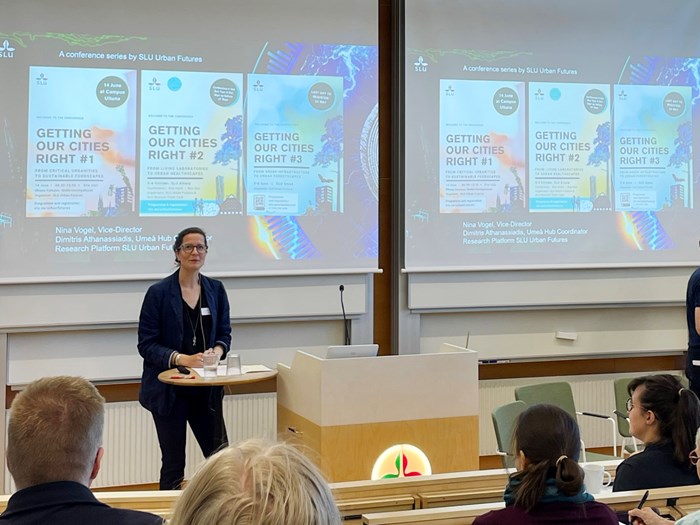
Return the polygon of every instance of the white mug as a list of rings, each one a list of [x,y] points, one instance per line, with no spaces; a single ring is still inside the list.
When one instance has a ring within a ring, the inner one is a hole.
[[[584,472],[584,482],[588,493],[595,494],[602,492],[604,487],[610,486],[612,479],[611,474],[605,470],[603,465],[594,463],[580,464]]]

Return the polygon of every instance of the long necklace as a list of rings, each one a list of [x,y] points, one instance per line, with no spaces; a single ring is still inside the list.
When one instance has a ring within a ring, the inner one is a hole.
[[[196,348],[197,340],[197,329],[202,322],[201,303],[201,287],[197,306],[198,310],[198,314],[197,318],[196,323],[193,324],[189,312],[187,314],[187,318],[192,329],[193,335],[192,341],[192,345],[193,349]],[[202,333],[203,331],[203,323],[202,325]]]

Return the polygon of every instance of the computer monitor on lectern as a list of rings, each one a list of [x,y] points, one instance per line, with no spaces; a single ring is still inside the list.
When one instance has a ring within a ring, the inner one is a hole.
[[[322,358],[329,359],[364,357],[373,357],[377,355],[378,351],[378,344],[357,344],[355,345],[343,345],[329,346],[321,356]]]

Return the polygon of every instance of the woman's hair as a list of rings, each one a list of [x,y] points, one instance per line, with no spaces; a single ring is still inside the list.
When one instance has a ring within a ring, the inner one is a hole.
[[[627,389],[630,396],[639,388],[638,397],[642,409],[654,412],[657,421],[661,442],[671,442],[674,447],[674,458],[678,464],[689,466],[688,454],[695,448],[695,434],[700,424],[700,401],[694,392],[683,386],[678,376],[667,374],[660,374],[641,377],[633,379],[628,385]]]
[[[176,504],[170,525],[240,525],[244,524],[269,525],[340,525],[341,518],[329,486],[316,466],[307,458],[292,446],[284,443],[269,443],[259,440],[248,440],[238,445],[226,448],[211,456],[187,484]]]
[[[518,472],[511,476],[512,484],[512,494],[515,504],[531,511],[545,494],[547,478],[554,477],[557,489],[565,495],[572,496],[580,492],[583,486],[583,472],[577,463],[580,452],[580,435],[578,426],[574,418],[562,409],[553,405],[539,404],[528,408],[518,418],[513,437],[513,450],[516,455],[521,450],[527,459],[527,464]]]
[[[199,234],[203,236],[204,240],[204,244],[208,249],[207,239],[207,235],[201,228],[197,227],[188,227],[178,233],[175,239],[173,246],[173,250],[175,254],[175,264],[178,265],[181,263],[177,257],[177,253],[183,243],[184,237],[189,234]]]

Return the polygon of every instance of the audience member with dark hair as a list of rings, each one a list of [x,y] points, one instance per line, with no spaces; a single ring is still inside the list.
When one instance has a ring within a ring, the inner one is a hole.
[[[627,407],[631,435],[645,443],[644,450],[625,459],[617,468],[613,491],[622,491],[698,484],[698,478],[687,456],[695,448],[694,437],[700,423],[700,402],[695,393],[684,387],[677,376],[666,374],[641,377],[634,379],[628,385],[629,398]]]
[[[529,407],[518,418],[513,438],[513,450],[516,456],[517,472],[510,477],[504,496],[506,508],[484,514],[474,520],[474,525],[490,525],[509,524],[528,525],[552,523],[611,525],[618,525],[616,514],[606,505],[594,501],[593,497],[585,491],[583,471],[577,462],[580,454],[580,435],[576,421],[565,411],[552,405],[541,404]]]
[[[630,523],[637,525],[667,525],[674,523],[677,525],[700,525],[700,511],[696,511],[687,515],[675,522],[663,518],[650,508],[646,507],[641,509],[632,509],[629,513]],[[689,457],[690,461],[695,465],[696,474],[700,479],[700,464],[698,460],[700,452],[700,428],[695,438],[695,448]]]
[[[152,514],[132,510],[112,508],[98,501],[88,488],[99,472],[104,452],[102,445],[104,421],[104,399],[90,381],[77,377],[60,376],[44,378],[33,382],[14,399],[9,417],[6,456],[8,468],[19,490],[10,497],[5,511],[0,517],[0,522],[15,525],[74,525],[78,524],[123,525],[154,525],[163,523],[162,519]]]
[[[186,485],[181,496],[176,503],[170,525],[340,525],[341,518],[329,486],[316,466],[291,445],[280,443],[272,444],[257,440],[248,440],[238,445],[225,448],[207,459],[201,468]]]

